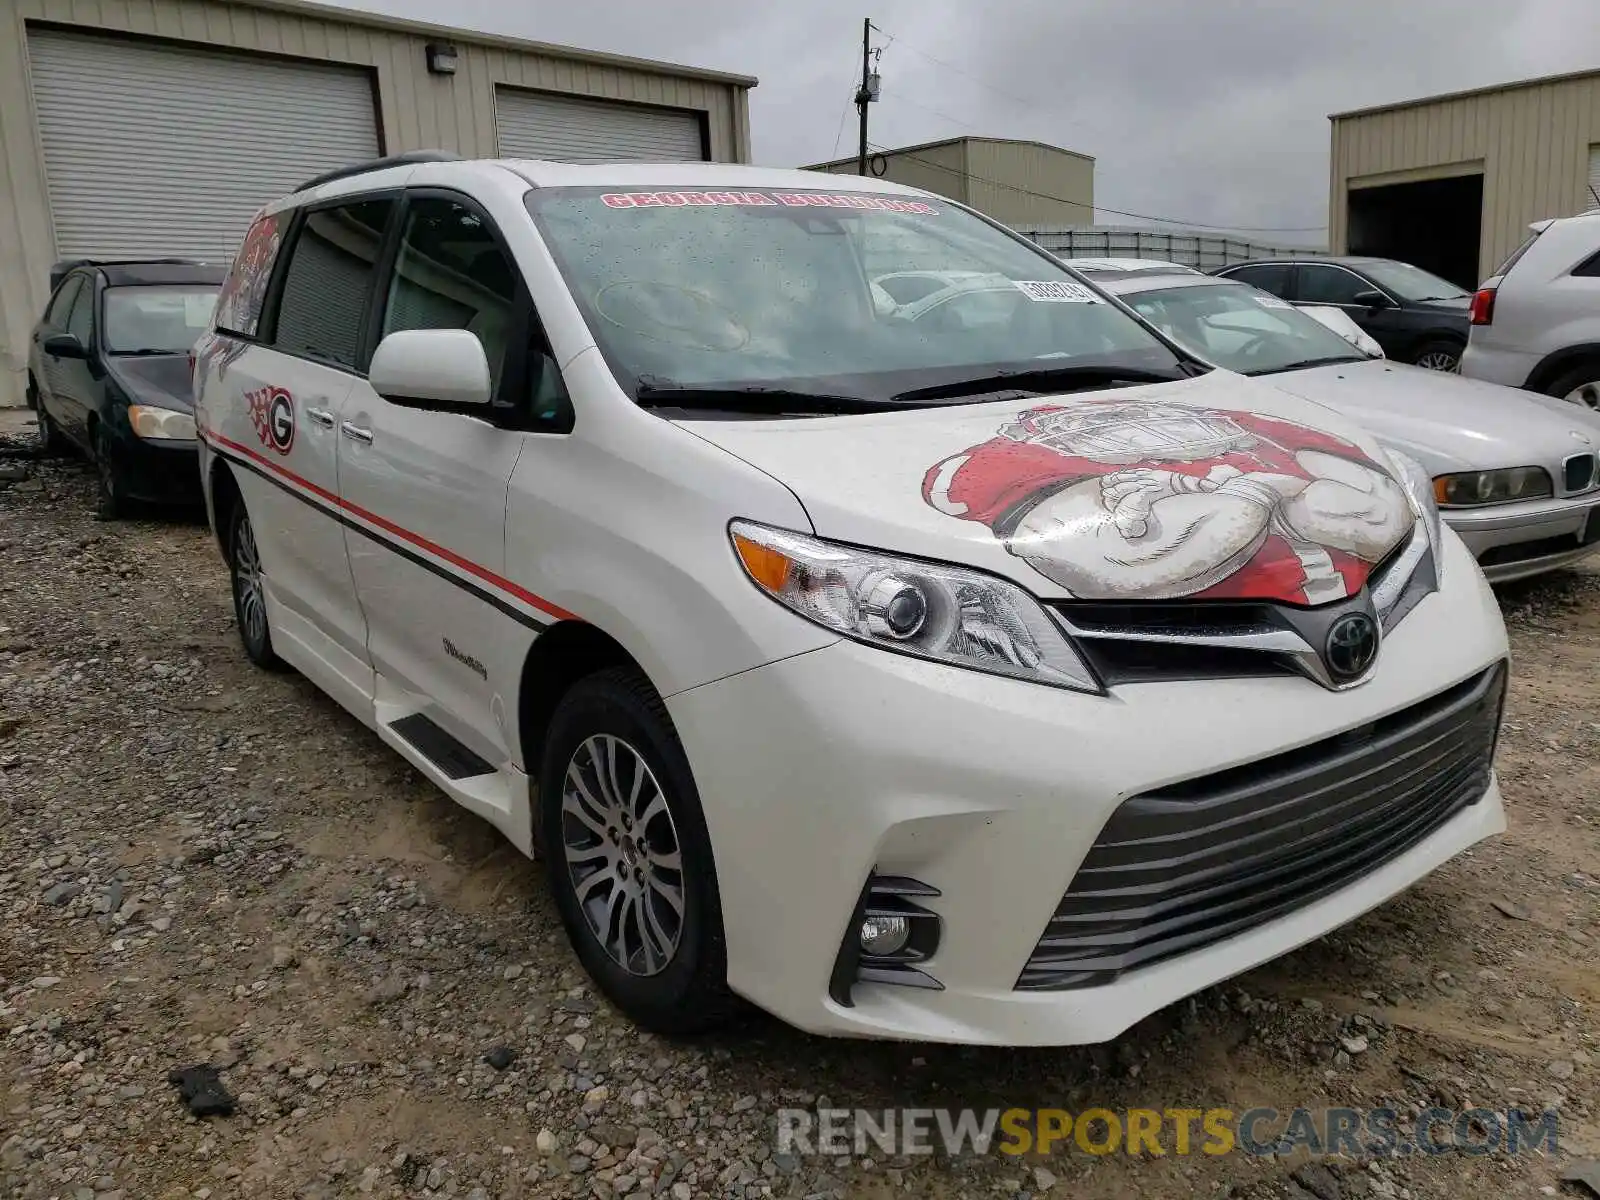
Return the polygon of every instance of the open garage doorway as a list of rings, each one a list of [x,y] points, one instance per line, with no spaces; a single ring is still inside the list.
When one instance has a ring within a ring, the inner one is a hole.
[[[1483,174],[1477,172],[1443,179],[1365,187],[1351,186],[1348,193],[1347,247],[1350,254],[1387,257],[1409,262],[1472,291],[1480,281],[1479,253],[1483,202]]]

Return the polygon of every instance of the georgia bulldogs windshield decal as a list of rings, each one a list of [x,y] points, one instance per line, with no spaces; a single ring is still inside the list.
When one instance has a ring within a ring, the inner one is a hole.
[[[1000,429],[996,437],[932,466],[924,478],[924,500],[946,515],[986,524],[1011,552],[1079,599],[1233,598],[1320,604],[1357,594],[1372,570],[1410,531],[1414,516],[1399,484],[1356,445],[1308,426],[1256,414],[1128,399],[1033,408]]]
[[[624,209],[667,207],[763,207],[768,206],[837,208],[932,215],[939,214],[935,207],[924,202],[880,195],[803,192],[704,191],[675,190],[608,193],[599,196],[600,202],[609,208]]]

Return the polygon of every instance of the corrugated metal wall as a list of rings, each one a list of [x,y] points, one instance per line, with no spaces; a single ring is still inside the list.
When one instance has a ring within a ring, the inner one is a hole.
[[[886,169],[881,178],[949,197],[963,203],[969,203],[967,191],[967,143],[960,141],[918,148],[912,152],[882,154]],[[818,169],[841,175],[857,175],[857,160],[851,159],[824,165]]]
[[[1350,187],[1418,181],[1481,170],[1484,177],[1483,217],[1479,261],[1481,273],[1488,273],[1525,239],[1527,225],[1536,220],[1580,213],[1591,205],[1586,187],[1591,147],[1600,142],[1600,71],[1335,116],[1332,123],[1330,221],[1331,244],[1341,253],[1347,246]]]
[[[28,23],[128,34],[205,47],[345,63],[371,68],[376,76],[379,123],[386,153],[438,147],[470,156],[495,155],[494,88],[498,84],[703,111],[713,160],[747,162],[750,156],[747,80],[620,59],[565,57],[559,48],[526,47],[456,30],[446,36],[458,48],[458,73],[448,78],[427,73],[424,46],[440,37],[402,22],[281,0],[255,5],[209,0],[0,0],[0,405],[21,403],[27,341],[47,294],[49,268],[56,257],[43,157],[30,90],[25,34]]]
[[[887,151],[881,155],[887,166],[884,178],[958,200],[1010,226],[1029,225],[1058,227],[1093,223],[1094,158],[1039,143],[972,137]],[[856,159],[847,159],[812,168],[838,174],[856,174]]]
[[[1093,199],[1094,159],[1035,143],[974,140],[969,145],[969,204],[1005,224],[1015,227],[1026,225],[1058,227],[1094,223]]]

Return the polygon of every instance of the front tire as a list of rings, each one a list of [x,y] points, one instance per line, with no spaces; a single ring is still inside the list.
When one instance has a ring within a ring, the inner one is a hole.
[[[1553,381],[1546,389],[1548,394],[1593,410],[1600,410],[1600,360],[1581,364],[1564,373]]]
[[[126,515],[127,505],[126,483],[116,463],[110,439],[104,432],[97,431],[94,441],[93,464],[97,479],[96,517],[103,521],[112,521]]]
[[[562,698],[549,727],[539,779],[539,817],[550,885],[559,914],[580,961],[605,995],[643,1029],[666,1034],[699,1033],[724,1024],[738,1006],[726,985],[726,945],[709,835],[688,762],[660,697],[638,670],[612,667],[580,681]]]
[[[29,407],[34,410],[38,433],[39,455],[45,458],[60,458],[68,452],[68,447],[58,427],[47,411],[36,385],[30,376],[27,388],[27,399]]]
[[[1436,339],[1424,343],[1415,350],[1412,359],[1413,364],[1426,369],[1450,373],[1459,373],[1461,356],[1465,348],[1458,343],[1443,339]]]
[[[236,622],[245,652],[256,665],[271,670],[280,669],[283,665],[273,648],[265,601],[264,580],[259,551],[244,503],[240,499],[232,507],[229,515],[227,539],[228,557]]]

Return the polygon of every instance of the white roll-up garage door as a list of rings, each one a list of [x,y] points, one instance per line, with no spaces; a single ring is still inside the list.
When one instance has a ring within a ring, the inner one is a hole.
[[[1600,144],[1590,146],[1589,169],[1584,207],[1584,211],[1595,211],[1600,210]]]
[[[703,161],[705,156],[700,113],[681,110],[644,107],[584,98],[498,87],[496,91],[496,121],[499,154],[508,158],[531,158],[578,163],[630,161]]]
[[[33,92],[44,153],[59,257],[194,257],[216,261],[230,258],[257,208],[322,172],[379,155],[372,78],[361,69],[281,61],[33,29],[27,34]]]

